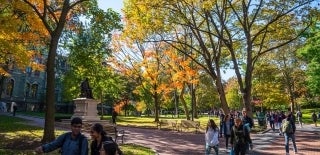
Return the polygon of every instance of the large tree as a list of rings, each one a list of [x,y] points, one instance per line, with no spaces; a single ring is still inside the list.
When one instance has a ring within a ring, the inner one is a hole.
[[[44,40],[40,37],[47,35],[47,33],[35,27],[37,25],[42,22],[39,20],[35,20],[36,15],[32,14],[27,14],[33,11],[31,9],[19,10],[15,9],[15,5],[18,5],[23,8],[26,8],[26,5],[20,1],[15,4],[13,4],[8,1],[4,0],[0,0],[0,21],[1,25],[0,30],[0,88],[0,94],[2,94],[2,90],[3,83],[6,77],[10,76],[10,70],[15,69],[20,69],[23,73],[27,66],[32,68],[32,70],[38,70],[42,69],[42,65],[32,61],[32,59],[40,55],[40,53],[36,46],[40,45],[44,45]]]
[[[307,79],[308,87],[312,93],[316,96],[320,96],[320,26],[319,22],[320,20],[320,16],[319,14],[316,24],[306,33],[305,38],[307,39],[305,44],[299,51],[299,56],[300,56],[306,61],[307,65]]]
[[[93,89],[93,95],[95,99],[100,98],[103,102],[103,97],[106,93],[113,94],[120,94],[121,86],[122,83],[119,76],[117,76],[116,72],[112,70],[112,66],[109,64],[108,59],[111,55],[112,52],[110,46],[113,31],[119,30],[123,27],[120,23],[120,15],[109,8],[106,12],[97,7],[93,7],[83,15],[87,19],[80,22],[78,26],[79,31],[75,32],[71,31],[66,31],[63,36],[63,43],[64,47],[62,50],[67,50],[67,61],[70,66],[70,69],[64,77],[64,93],[65,100],[72,100],[80,95],[79,83],[87,77]]]
[[[47,41],[48,51],[48,57],[46,63],[47,82],[46,97],[45,122],[44,133],[42,141],[43,143],[51,141],[55,139],[54,130],[54,118],[55,108],[54,104],[55,100],[55,62],[57,51],[58,43],[61,36],[63,30],[68,23],[69,28],[75,28],[73,23],[75,18],[79,17],[80,13],[84,11],[90,5],[97,5],[97,2],[94,0],[21,0],[25,4],[29,7],[28,8],[22,7],[19,5],[15,5],[15,9],[23,11],[30,8],[33,12],[27,12],[27,13],[36,15],[36,20],[40,20],[41,24],[37,25],[37,29],[45,30],[49,34],[48,37],[44,36]],[[15,4],[21,2],[21,1],[9,1]]]
[[[227,113],[229,112],[222,80],[221,69],[228,68],[233,69],[236,75],[240,92],[244,103],[243,107],[247,108],[250,116],[251,114],[251,102],[252,74],[255,64],[261,56],[287,44],[298,38],[305,29],[309,27],[310,5],[314,0],[269,1],[257,0],[252,1],[242,0],[237,1],[229,0],[185,0],[181,1],[163,0],[126,0],[124,11],[126,18],[126,25],[125,32],[134,39],[138,39],[146,41],[165,41],[185,55],[189,57],[198,65],[212,77],[220,97],[222,108]],[[185,50],[184,46],[190,47],[195,55]],[[151,40],[148,36],[157,36],[155,40]],[[191,41],[186,41],[184,36],[189,36]],[[289,26],[294,26],[296,29],[288,29]]]

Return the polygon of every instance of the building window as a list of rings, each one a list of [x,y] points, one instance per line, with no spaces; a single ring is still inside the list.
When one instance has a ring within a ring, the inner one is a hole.
[[[40,71],[36,70],[34,72],[34,76],[39,77],[40,75]]]
[[[10,79],[7,84],[6,92],[6,96],[7,95],[11,97],[12,97],[14,85],[14,80],[12,79]]]
[[[33,84],[31,88],[31,96],[32,98],[36,98],[37,97],[38,85],[39,84]]]
[[[26,83],[25,94],[26,96],[24,97],[30,97],[30,83]]]

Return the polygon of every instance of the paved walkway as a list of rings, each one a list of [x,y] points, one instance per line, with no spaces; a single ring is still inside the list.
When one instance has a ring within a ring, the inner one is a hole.
[[[137,128],[131,127],[118,127],[126,131],[126,135],[124,143],[133,143],[152,148],[152,149],[156,150],[159,155],[204,155],[204,134],[187,133],[183,133],[174,131],[169,131],[150,129]],[[284,147],[284,138],[271,130],[267,132],[262,134],[251,134],[253,140],[254,148],[247,154],[254,155],[281,155],[285,154]],[[297,127],[296,138],[298,150],[298,155],[320,155],[320,127],[316,127],[309,125],[304,125],[304,128]],[[23,118],[27,120],[31,120],[29,124],[37,126],[44,127],[44,120],[41,118],[19,115],[15,116],[17,117]],[[225,143],[224,138],[220,138],[220,148],[219,155],[228,155],[228,154],[225,148]],[[290,143],[290,149],[292,155],[292,147]]]

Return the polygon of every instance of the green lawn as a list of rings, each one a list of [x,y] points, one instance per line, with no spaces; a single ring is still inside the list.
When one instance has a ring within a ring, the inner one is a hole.
[[[39,127],[30,126],[26,120],[15,117],[7,116],[0,115],[0,123],[1,121],[0,130],[0,154],[9,155],[31,155],[35,154],[33,150],[37,147],[41,145],[40,141],[43,134],[43,129]],[[149,148],[132,144],[124,144],[119,146],[123,151],[125,155],[153,155],[154,151]],[[49,153],[49,155],[59,155],[58,150],[53,152]],[[63,131],[55,131],[57,136],[63,133]],[[38,116],[42,116],[38,114],[33,114]]]
[[[318,117],[318,114],[320,110],[320,108],[316,108],[314,109],[302,109],[302,119],[303,123],[308,124],[313,124],[311,117],[313,111],[315,111]]]
[[[144,128],[156,128],[156,124],[154,121],[154,117],[148,116],[137,117],[135,116],[122,116],[122,115],[117,117],[117,124],[123,126],[141,127]],[[219,127],[220,122],[218,117],[213,117],[203,116],[196,119],[194,120],[196,121],[200,121],[200,131],[204,132],[207,123],[209,119],[213,119],[218,126]],[[302,109],[303,117],[303,122],[307,124],[311,124],[312,122],[311,117],[312,111],[316,111],[317,114],[320,109],[304,109],[303,111]],[[180,117],[178,118],[174,118],[173,119],[171,115],[160,115],[160,120],[163,119],[173,120],[179,122],[183,119],[186,119],[185,115],[180,115]],[[19,114],[34,115],[32,116],[44,117],[44,113],[30,112],[24,113],[26,112],[22,112]],[[253,131],[257,132],[265,130],[262,128],[260,128],[258,124],[255,124]],[[71,117],[71,114],[60,114],[58,113],[54,115],[57,117]],[[106,116],[107,115],[103,116],[103,120],[107,120],[111,121],[111,116]],[[164,129],[171,129],[171,127],[169,126],[165,126]],[[192,132],[195,130],[191,130],[188,132]]]

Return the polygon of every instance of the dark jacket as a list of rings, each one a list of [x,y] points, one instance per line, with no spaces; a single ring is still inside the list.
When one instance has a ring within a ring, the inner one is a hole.
[[[227,126],[225,121],[223,122],[224,136],[228,135],[227,134]],[[234,120],[232,119],[228,120],[230,121],[230,130],[232,133],[232,128],[234,125]],[[231,134],[230,133],[230,135],[231,135]]]
[[[241,125],[237,127],[235,126],[232,127],[231,135],[231,139],[230,143],[236,145],[245,145],[250,142],[249,131],[247,131],[245,127],[241,124]]]
[[[96,140],[92,141],[91,145],[90,146],[91,151],[91,155],[100,155],[100,152],[99,152],[103,142],[105,141],[109,141],[113,139],[111,138],[113,137],[103,136],[100,144],[98,145],[97,146],[97,142]]]
[[[59,148],[61,148],[61,155],[87,155],[88,153],[88,143],[87,139],[84,135],[80,134],[74,139],[72,139],[71,135],[71,131],[67,133],[63,134],[60,136],[55,140],[54,141],[44,145],[42,145],[42,148],[45,153],[50,152]]]
[[[243,125],[248,124],[249,124],[250,128],[252,128],[254,126],[253,119],[248,116],[244,116],[242,119],[242,123]]]
[[[91,155],[100,155],[100,152],[99,152],[102,146],[102,143],[105,141],[113,141],[112,137],[107,136],[103,136],[100,144],[98,145],[97,146],[97,142],[96,140],[92,141],[91,145],[90,146],[91,151]],[[117,152],[119,155],[123,155],[123,154],[119,147],[118,146],[117,144]]]

